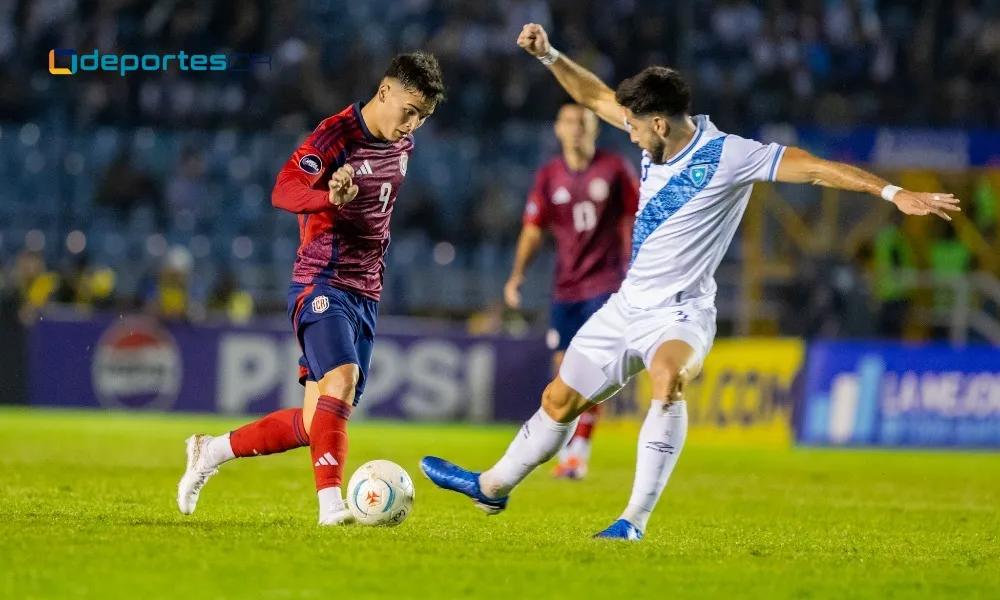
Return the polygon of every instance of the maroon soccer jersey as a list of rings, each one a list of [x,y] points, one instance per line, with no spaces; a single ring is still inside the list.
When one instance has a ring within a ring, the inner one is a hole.
[[[627,268],[628,242],[625,238],[638,207],[638,180],[632,168],[617,154],[598,150],[588,167],[582,171],[571,171],[562,156],[551,159],[538,173],[524,212],[524,223],[550,229],[556,241],[557,256],[554,299],[559,302],[576,302],[617,291]]]
[[[364,123],[359,102],[324,120],[295,152],[279,173],[272,197],[273,205],[299,215],[300,245],[293,270],[293,282],[308,284],[327,284],[378,300],[382,289],[386,253],[389,243],[389,221],[398,192],[407,171],[408,161],[413,148],[413,139],[410,135],[394,143],[375,138]],[[359,193],[353,201],[339,209],[329,204],[328,183],[333,173],[347,163],[354,168],[353,182],[359,186]]]

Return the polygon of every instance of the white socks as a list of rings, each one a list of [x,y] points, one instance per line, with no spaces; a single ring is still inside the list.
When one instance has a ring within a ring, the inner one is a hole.
[[[329,487],[318,491],[319,508],[321,518],[330,512],[336,512],[345,508],[342,492],[340,487]]]
[[[621,517],[631,522],[641,530],[645,531],[650,516],[678,460],[685,441],[688,427],[688,418],[685,401],[677,401],[664,411],[664,401],[653,400],[639,435],[635,480],[629,503]]]
[[[230,433],[214,437],[206,446],[207,457],[214,466],[218,466],[229,460],[232,460],[235,456],[230,443]]]
[[[577,424],[578,418],[569,423],[558,423],[545,412],[544,408],[540,408],[522,427],[503,456],[494,467],[481,474],[479,482],[483,493],[492,498],[500,498],[505,496],[533,470],[556,455],[572,436]]]

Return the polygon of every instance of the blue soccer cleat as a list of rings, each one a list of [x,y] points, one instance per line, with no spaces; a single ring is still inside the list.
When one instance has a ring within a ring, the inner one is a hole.
[[[618,539],[630,541],[640,541],[644,534],[633,524],[627,520],[623,519],[618,519],[609,527],[593,536],[594,538],[603,539]]]
[[[477,507],[490,515],[498,514],[506,508],[509,497],[495,499],[487,497],[480,488],[479,481],[479,473],[466,470],[441,458],[428,456],[423,458],[420,463],[420,469],[429,480],[442,489],[453,491],[463,494],[474,500]]]

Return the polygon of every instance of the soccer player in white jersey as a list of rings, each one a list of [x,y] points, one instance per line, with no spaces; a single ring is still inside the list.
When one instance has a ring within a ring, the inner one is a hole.
[[[580,414],[614,394],[644,366],[651,373],[653,401],[639,433],[637,464],[631,497],[619,519],[594,537],[639,540],[684,446],[688,423],[684,394],[685,386],[699,371],[715,337],[715,272],[737,228],[755,181],[807,183],[880,196],[908,215],[936,215],[949,221],[946,211],[958,210],[958,201],[951,194],[910,192],[853,166],[819,159],[800,149],[756,142],[719,131],[705,115],[691,116],[689,87],[677,71],[655,65],[622,82],[615,91],[550,45],[546,32],[537,24],[525,25],[516,43],[545,64],[571,96],[607,122],[629,132],[631,141],[642,149],[640,200],[634,232],[631,263],[620,290],[584,324],[571,342],[557,377],[543,392],[540,410],[525,423],[501,459],[484,473],[472,472],[437,457],[424,457],[420,468],[437,486],[470,496],[486,513],[494,514],[506,509],[510,493],[532,470],[555,456],[571,436]]]

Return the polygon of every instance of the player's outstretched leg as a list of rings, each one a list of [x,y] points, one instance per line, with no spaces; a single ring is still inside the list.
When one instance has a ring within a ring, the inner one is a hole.
[[[477,506],[489,514],[499,513],[507,507],[509,493],[533,470],[556,455],[569,439],[576,426],[579,415],[590,406],[585,398],[567,385],[559,376],[543,392],[542,406],[522,427],[501,459],[490,469],[482,473],[469,471],[440,458],[434,457],[424,457],[419,466],[427,477],[439,487],[464,494],[474,500]]]
[[[553,472],[553,477],[577,480],[581,479],[587,475],[591,446],[591,441],[596,424],[600,416],[602,404],[596,404],[581,415],[578,424],[570,441],[559,453],[559,461]]]
[[[272,413],[232,432],[215,437],[203,434],[194,435],[186,440],[187,468],[178,485],[178,507],[183,514],[194,513],[201,490],[222,464],[234,458],[273,454],[309,445],[307,430],[303,422],[303,409],[284,409]]]
[[[631,497],[625,510],[617,521],[593,537],[637,541],[641,539],[653,510],[665,487],[682,451],[687,436],[688,418],[683,393],[685,383],[695,376],[700,368],[694,350],[684,342],[672,339],[658,348],[650,365],[649,370],[653,385],[653,400],[639,434],[636,471]]]

